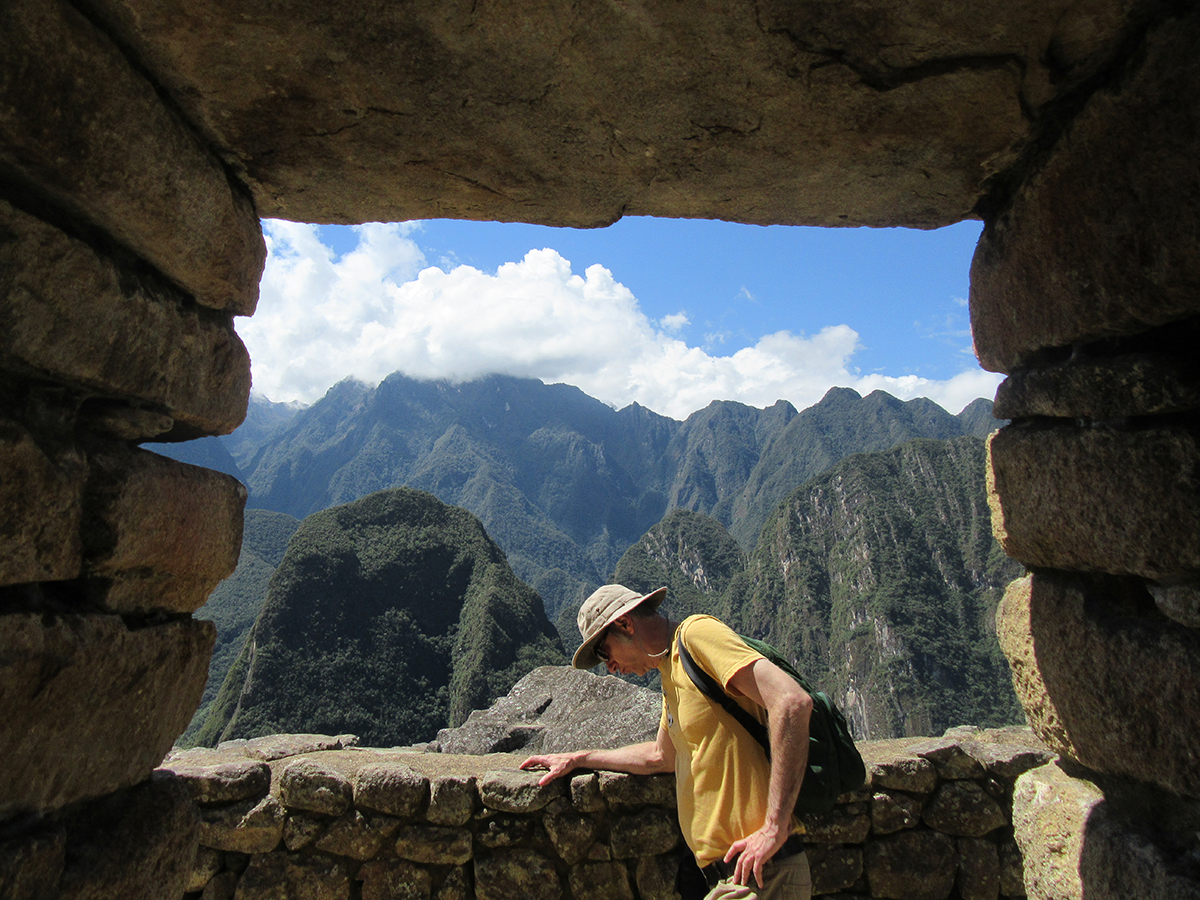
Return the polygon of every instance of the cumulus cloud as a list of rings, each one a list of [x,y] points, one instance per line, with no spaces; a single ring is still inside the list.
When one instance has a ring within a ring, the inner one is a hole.
[[[859,375],[850,364],[860,339],[849,325],[831,326],[812,336],[779,331],[725,357],[688,344],[675,335],[689,322],[683,312],[651,322],[632,293],[599,264],[580,274],[554,249],[537,249],[489,274],[466,265],[429,266],[411,234],[420,226],[414,223],[359,225],[357,248],[339,257],[320,241],[315,226],[269,220],[265,225],[269,254],[257,313],[237,326],[250,351],[256,392],[275,400],[315,401],[333,384],[349,375],[374,384],[396,370],[415,378],[466,381],[492,372],[569,383],[618,408],[634,401],[679,420],[715,399],[730,399],[761,407],[785,398],[801,409],[814,403],[833,385],[850,386],[864,393],[880,388],[903,398],[926,396],[955,413],[972,399],[993,394],[999,377],[975,369],[943,382],[909,376]]]

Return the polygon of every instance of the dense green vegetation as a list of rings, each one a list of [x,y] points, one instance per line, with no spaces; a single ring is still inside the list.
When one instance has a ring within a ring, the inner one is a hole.
[[[287,731],[358,734],[366,744],[385,746],[431,739],[440,728],[461,723],[472,709],[485,707],[536,665],[565,663],[566,657],[534,591],[518,580],[474,516],[420,491],[395,488],[313,514],[301,522],[274,574],[260,615],[195,737],[203,743]]]

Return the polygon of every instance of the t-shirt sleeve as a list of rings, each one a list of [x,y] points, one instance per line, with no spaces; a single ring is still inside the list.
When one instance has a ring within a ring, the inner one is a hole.
[[[697,616],[687,620],[681,629],[681,638],[693,658],[702,669],[712,675],[728,690],[730,681],[735,674],[746,666],[764,657],[744,643],[730,627],[710,616]]]
[[[668,729],[668,709],[665,695],[663,695],[662,709],[660,717],[660,729],[664,730]]]

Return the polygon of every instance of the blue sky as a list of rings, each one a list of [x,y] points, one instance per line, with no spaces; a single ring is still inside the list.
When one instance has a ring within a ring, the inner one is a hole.
[[[967,306],[968,270],[981,225],[971,221],[935,231],[764,227],[707,221],[627,218],[606,229],[584,230],[446,220],[346,227],[264,222],[270,254],[257,315],[237,325],[252,354],[256,391],[272,399],[311,402],[344,376],[374,382],[398,369],[416,377],[467,379],[493,371],[571,383],[619,408],[634,400],[680,420],[714,399],[732,399],[763,407],[783,397],[803,409],[833,386],[886,390],[901,397],[928,396],[955,413],[977,396],[991,397],[1001,377],[979,370],[971,351]]]

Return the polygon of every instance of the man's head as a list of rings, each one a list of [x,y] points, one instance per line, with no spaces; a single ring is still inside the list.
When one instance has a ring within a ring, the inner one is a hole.
[[[584,603],[580,609],[577,622],[583,640],[572,661],[574,668],[589,669],[605,661],[596,653],[596,648],[606,638],[606,632],[620,617],[628,615],[637,616],[653,613],[664,599],[666,591],[665,587],[644,595],[618,584],[610,584],[597,589]]]

